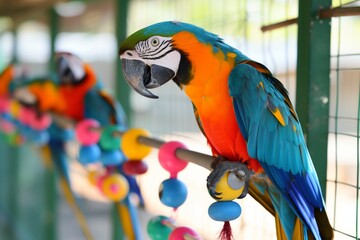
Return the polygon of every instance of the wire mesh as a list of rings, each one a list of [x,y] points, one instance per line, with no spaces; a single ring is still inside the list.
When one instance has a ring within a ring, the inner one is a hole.
[[[353,31],[359,27],[359,17],[340,17],[332,19],[331,80],[329,128],[327,201],[328,210],[331,214],[333,227],[335,230],[335,239],[359,239],[359,234],[359,145],[360,93],[360,48],[358,44],[360,37],[359,31]],[[333,7],[337,7],[360,6],[360,1],[334,1]]]

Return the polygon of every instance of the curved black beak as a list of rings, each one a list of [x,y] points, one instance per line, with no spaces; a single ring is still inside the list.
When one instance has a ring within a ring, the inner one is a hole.
[[[122,67],[124,78],[133,89],[140,94],[146,97],[153,98],[159,98],[148,90],[149,89],[158,87],[164,84],[170,80],[175,76],[175,72],[170,69],[157,65],[150,66],[139,60],[122,59]]]

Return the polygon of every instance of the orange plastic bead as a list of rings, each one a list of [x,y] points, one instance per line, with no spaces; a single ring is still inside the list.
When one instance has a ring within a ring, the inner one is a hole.
[[[113,201],[120,201],[126,197],[129,191],[129,185],[126,179],[121,175],[116,173],[109,176],[105,177],[103,181],[102,182],[102,191],[105,196],[109,199]]]
[[[20,103],[19,103],[16,101],[11,101],[10,103],[9,110],[12,116],[14,117],[18,117],[20,113],[21,107]]]
[[[96,185],[97,183],[97,181],[99,177],[98,173],[95,171],[89,171],[87,175],[87,177],[89,181],[92,185]]]

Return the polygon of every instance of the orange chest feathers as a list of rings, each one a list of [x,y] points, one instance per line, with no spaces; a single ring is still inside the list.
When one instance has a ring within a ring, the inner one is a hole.
[[[181,33],[176,36],[175,42],[185,42],[186,44],[180,46],[182,50],[188,53],[188,57],[192,65],[192,79],[187,85],[181,86],[196,107],[201,123],[202,127],[214,153],[224,156],[230,160],[237,161],[247,161],[249,157],[244,139],[237,124],[236,118],[228,87],[228,77],[235,63],[235,53],[229,52],[225,54],[219,49],[214,53],[212,45],[204,44],[196,40],[192,34],[188,33]]]

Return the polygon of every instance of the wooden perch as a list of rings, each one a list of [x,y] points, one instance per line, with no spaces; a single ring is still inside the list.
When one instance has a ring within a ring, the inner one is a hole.
[[[320,19],[325,19],[335,17],[352,16],[356,16],[360,15],[360,7],[337,7],[335,8],[334,8],[319,10],[317,16]],[[288,26],[297,23],[298,19],[299,18],[293,18],[283,21],[267,25],[261,27],[261,32],[269,31]]]
[[[175,153],[177,157],[196,164],[209,170],[213,170],[211,168],[211,163],[214,159],[213,157],[208,155],[182,148],[178,148]],[[161,140],[156,139],[149,137],[141,136],[138,138],[138,142],[142,144],[156,148],[160,148],[165,142]]]

